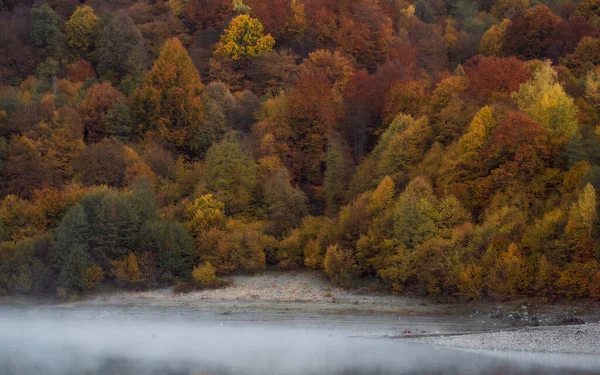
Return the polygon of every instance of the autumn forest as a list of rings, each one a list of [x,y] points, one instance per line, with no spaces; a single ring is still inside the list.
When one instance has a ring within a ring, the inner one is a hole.
[[[134,289],[180,284],[195,288],[214,287],[227,275],[259,273],[266,269],[322,271],[333,283],[349,288],[369,282],[391,293],[455,300],[487,299],[504,300],[530,296],[549,298],[600,298],[600,224],[596,191],[600,186],[600,0],[155,0],[0,0],[0,295],[56,295],[62,299],[110,286]]]

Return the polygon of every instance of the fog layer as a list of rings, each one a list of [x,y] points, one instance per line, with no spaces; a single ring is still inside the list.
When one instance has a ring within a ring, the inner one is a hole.
[[[6,374],[162,374],[283,374],[287,375],[314,374],[451,374],[596,373],[600,368],[600,358],[587,356],[511,353],[490,353],[449,349],[378,337],[362,337],[351,331],[337,330],[275,327],[249,322],[214,321],[152,320],[133,320],[130,316],[122,319],[112,313],[109,319],[70,312],[57,315],[8,313],[0,309],[0,366]]]

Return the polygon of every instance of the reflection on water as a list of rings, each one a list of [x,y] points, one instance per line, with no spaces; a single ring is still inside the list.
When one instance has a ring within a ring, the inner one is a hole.
[[[398,340],[391,340],[373,337],[356,337],[356,331],[296,328],[283,328],[245,323],[193,321],[180,321],[119,319],[113,315],[110,319],[95,319],[72,314],[57,316],[5,314],[0,309],[0,369],[2,374],[91,374],[180,374],[247,375],[283,374],[287,375],[330,374],[581,374],[592,374],[600,372],[600,359],[593,356],[579,356],[517,353],[494,353],[448,349]]]

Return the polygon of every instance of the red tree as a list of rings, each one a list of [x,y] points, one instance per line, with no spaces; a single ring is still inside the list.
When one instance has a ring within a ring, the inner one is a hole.
[[[335,129],[341,109],[339,99],[335,96],[331,83],[326,74],[320,71],[307,69],[302,72],[292,93],[287,99],[287,109],[295,150],[293,159],[293,171],[297,180],[306,181],[313,185],[320,185],[322,181],[321,163],[324,161],[326,144],[328,135]]]
[[[561,19],[553,13],[551,9],[543,5],[539,5],[513,17],[512,24],[508,28],[503,47],[505,55],[514,55],[523,59],[540,59],[546,57],[548,48],[545,40],[553,34],[560,23]]]
[[[76,62],[68,66],[67,70],[67,74],[70,81],[75,82],[84,82],[88,79],[96,78],[96,73],[93,68],[86,60],[81,59]]]
[[[518,90],[520,85],[526,81],[531,77],[531,73],[525,66],[523,62],[513,57],[506,58],[486,57],[478,55],[465,63],[463,67],[469,80],[469,85],[467,91],[473,98],[485,101],[494,98],[508,97],[510,93]]]
[[[94,85],[88,89],[85,99],[80,102],[78,106],[78,110],[84,125],[85,137],[88,142],[97,142],[111,135],[111,129],[108,129],[104,121],[104,117],[109,110],[119,101],[124,101],[125,97],[116,89],[108,83],[103,83]]]
[[[245,0],[245,3],[251,7],[251,13],[252,17],[258,18],[263,25],[265,32],[274,36],[276,40],[280,39],[283,33],[285,33],[285,25],[289,22],[291,15],[291,9],[288,0]]]
[[[212,27],[222,27],[225,19],[232,14],[232,0],[189,0],[189,1],[185,9],[185,14],[187,18],[196,28],[196,30]]]
[[[551,157],[551,146],[543,126],[534,121],[527,115],[517,112],[511,112],[496,128],[493,136],[489,143],[488,154],[488,160],[498,167],[493,173],[508,182],[515,178],[528,180],[540,173],[547,167]]]

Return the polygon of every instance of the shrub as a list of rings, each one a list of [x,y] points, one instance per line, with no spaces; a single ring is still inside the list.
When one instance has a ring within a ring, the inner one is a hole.
[[[141,232],[142,246],[144,250],[157,253],[159,266],[164,273],[168,273],[177,278],[189,278],[193,265],[196,261],[194,251],[194,240],[183,225],[177,222],[162,220],[147,222]]]
[[[348,283],[355,266],[353,258],[350,250],[341,247],[337,245],[330,245],[327,249],[323,264],[324,269],[327,275],[336,283],[344,285]]]
[[[137,256],[133,253],[131,251],[127,256],[121,259],[112,262],[112,271],[119,281],[123,282],[127,284],[132,285],[142,283],[146,279],[140,269]]]
[[[87,289],[93,288],[99,284],[104,278],[104,273],[101,266],[98,265],[94,265],[87,268],[85,272],[85,285]]]
[[[300,232],[298,229],[294,229],[290,235],[279,242],[277,253],[277,257],[279,261],[279,265],[284,269],[296,269],[301,267],[302,263],[302,256],[303,254],[302,249],[302,245],[300,241]]]
[[[197,266],[198,267],[194,267],[192,274],[193,279],[202,286],[208,286],[214,283],[216,279],[216,272],[214,267],[208,262],[204,263]]]
[[[457,296],[461,297],[465,299],[473,299],[479,297],[483,288],[482,268],[476,265],[468,264],[461,267],[459,272],[458,279],[458,292]]]
[[[310,239],[304,248],[304,264],[308,267],[315,270],[319,269],[321,267],[323,260],[322,261],[321,247],[318,241],[314,239]]]
[[[213,228],[197,238],[197,246],[200,257],[214,265],[217,274],[225,274],[236,271],[241,271],[249,273],[254,273],[262,271],[266,266],[266,252],[273,252],[278,243],[274,237],[262,234],[263,222],[244,222],[240,220],[229,219],[224,229],[219,229]]]

